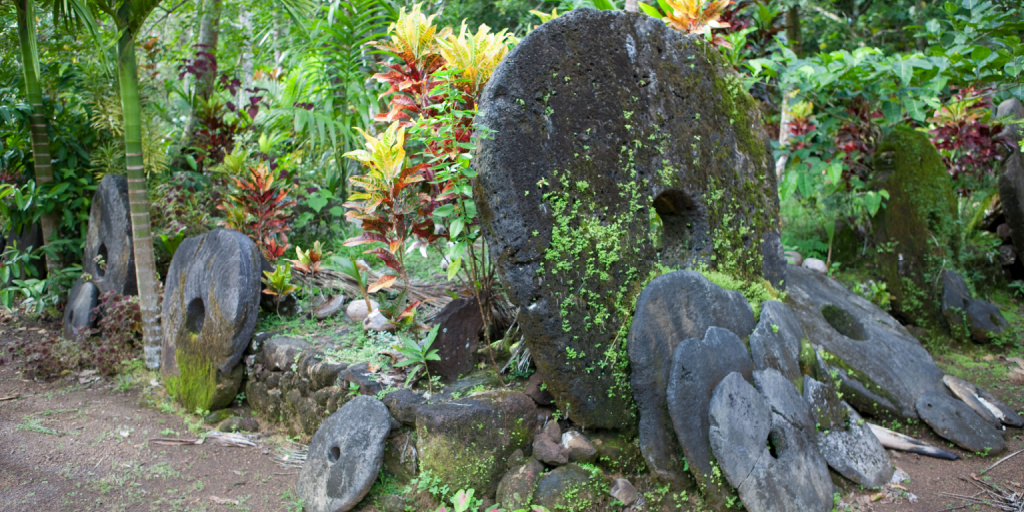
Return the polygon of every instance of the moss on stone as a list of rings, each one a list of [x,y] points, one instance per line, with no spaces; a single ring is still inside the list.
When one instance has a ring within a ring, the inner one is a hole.
[[[212,404],[217,385],[216,378],[216,370],[209,358],[199,354],[193,354],[177,348],[175,355],[180,375],[169,377],[164,381],[169,394],[176,399],[190,412],[198,410],[209,410]]]

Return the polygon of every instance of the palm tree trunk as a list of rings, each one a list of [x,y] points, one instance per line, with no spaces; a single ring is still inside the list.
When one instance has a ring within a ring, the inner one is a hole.
[[[34,7],[33,0],[17,0],[17,22],[22,55],[27,97],[32,109],[31,123],[32,149],[34,164],[34,173],[36,185],[40,188],[46,187],[54,181],[52,169],[47,120],[43,105],[41,86],[39,82],[39,70],[38,53],[34,23]],[[57,223],[56,213],[43,214],[40,221],[44,246],[49,244],[53,238]],[[59,260],[47,253],[46,258],[47,275],[55,275],[60,266]]]
[[[152,243],[147,182],[143,160],[140,99],[134,35],[130,29],[124,29],[118,44],[118,67],[124,126],[127,171],[135,263],[143,328],[144,360],[147,368],[156,369],[160,367],[161,335],[160,314],[158,300],[158,285]]]

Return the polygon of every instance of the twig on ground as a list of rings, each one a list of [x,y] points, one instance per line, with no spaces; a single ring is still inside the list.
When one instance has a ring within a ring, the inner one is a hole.
[[[987,468],[981,471],[980,474],[983,474],[999,465],[1005,461],[1020,453],[1024,452],[1024,450],[1018,450],[1018,451],[1008,455],[1004,457],[998,461]]]

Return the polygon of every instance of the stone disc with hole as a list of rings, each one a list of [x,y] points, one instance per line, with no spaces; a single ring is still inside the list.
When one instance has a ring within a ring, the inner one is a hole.
[[[82,264],[83,272],[90,275],[101,294],[112,291],[122,295],[137,295],[137,288],[127,178],[119,174],[105,174],[93,196]]]
[[[709,434],[710,446],[725,478],[736,489],[745,508],[751,512],[781,511],[785,512],[828,511],[833,507],[833,487],[826,462],[816,447],[814,426],[807,405],[792,384],[775,369],[754,372],[755,388],[738,373],[731,373],[715,388],[708,411],[710,427]]]
[[[963,449],[974,452],[990,451],[996,453],[1003,450],[1005,443],[1001,432],[976,413],[965,403],[952,397],[941,391],[931,391],[921,395],[917,401],[917,409],[920,416],[938,435],[952,442]]]
[[[803,268],[788,266],[786,270],[787,302],[804,328],[809,344],[801,353],[801,364],[819,381],[839,382],[845,400],[860,412],[873,416],[886,412],[906,418],[917,418],[916,400],[925,392],[944,390],[943,373],[922,345],[894,318],[870,302],[826,276]]]
[[[251,339],[257,320],[261,290],[260,255],[256,246],[247,236],[232,230],[218,229],[201,235],[185,239],[175,253],[168,270],[162,307],[162,345],[161,364],[163,377],[171,382],[169,390],[176,385],[180,386],[179,400],[188,405],[212,410],[228,405],[235,396],[243,375],[242,366],[238,364]]]
[[[88,335],[86,331],[96,326],[97,317],[93,310],[99,303],[99,289],[93,282],[77,279],[70,293],[63,320],[63,331],[65,339],[74,340],[80,334]]]
[[[682,455],[669,412],[667,394],[673,392],[668,385],[676,364],[674,359],[680,345],[686,345],[680,364],[709,366],[708,356],[697,354],[692,362],[684,358],[702,345],[701,341],[712,326],[728,329],[738,338],[749,336],[756,323],[751,307],[739,292],[723,289],[696,271],[677,271],[657,277],[646,286],[637,299],[635,312],[627,339],[631,368],[630,383],[639,414],[639,444],[648,468],[663,482],[672,483],[678,488],[686,487],[688,479],[682,463]],[[702,399],[704,409],[711,391],[725,373],[742,369],[723,364],[728,371],[716,374],[712,382],[700,382],[706,389]],[[739,349],[733,344],[732,356],[746,357],[746,368],[751,365],[745,348],[739,341]],[[680,399],[687,400],[686,391],[677,394]],[[704,434],[692,433],[705,440]],[[749,376],[752,370],[747,369],[745,375]]]
[[[801,340],[805,338],[805,333],[797,318],[789,307],[778,301],[771,300],[762,303],[759,321],[749,339],[750,352],[755,369],[760,370],[771,368],[777,370],[793,383],[803,378],[799,362]]]
[[[363,395],[352,399],[324,421],[314,435],[309,446],[306,460],[300,472],[297,485],[297,492],[308,512],[345,512],[354,508],[367,494],[376,480],[384,457],[385,443],[391,427],[391,417],[386,406],[374,397]]]
[[[621,348],[634,299],[659,262],[677,268],[703,261],[739,276],[781,284],[784,261],[778,233],[778,203],[773,162],[756,104],[716,50],[698,37],[685,35],[642,13],[578,9],[547,22],[526,36],[495,70],[480,100],[481,123],[493,135],[480,141],[474,162],[480,174],[475,194],[486,238],[510,299],[521,308],[519,318],[528,347],[558,406],[583,427],[634,428],[627,371]]]

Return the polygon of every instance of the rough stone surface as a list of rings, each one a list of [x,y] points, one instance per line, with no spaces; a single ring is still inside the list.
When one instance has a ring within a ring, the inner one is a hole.
[[[252,337],[258,315],[261,284],[259,271],[261,258],[255,244],[243,234],[224,228],[182,241],[168,269],[163,302],[161,370],[165,378],[179,378],[185,387],[188,380],[194,380],[197,386],[205,386],[204,366],[212,365],[218,389],[204,408],[213,410],[227,405],[237,393],[243,374],[238,364]],[[182,373],[182,363],[189,367]]]
[[[312,311],[315,318],[319,321],[321,321],[331,317],[339,311],[344,303],[345,296],[339,294],[325,301],[321,304],[315,307]]]
[[[566,510],[582,512],[589,509],[586,504],[592,504],[600,497],[595,480],[595,476],[585,469],[575,464],[569,464],[559,467],[543,475],[537,485],[532,504],[543,506],[550,510]]]
[[[359,363],[348,367],[343,373],[342,377],[346,383],[346,387],[352,384],[358,385],[360,395],[375,395],[384,388],[382,384],[376,381],[377,375],[369,370],[369,363]]]
[[[833,280],[808,270],[790,266],[787,270],[787,303],[800,321],[810,342],[802,354],[802,362],[820,380],[833,380],[828,375],[834,370],[840,382],[840,390],[848,402],[860,412],[870,415],[887,412],[906,418],[917,418],[916,400],[925,391],[943,389],[942,373],[926,350],[898,321],[867,300],[849,291]]]
[[[637,13],[577,9],[539,27],[522,40],[497,68],[482,94],[480,109],[484,125],[501,135],[480,142],[475,162],[481,174],[476,195],[486,236],[511,299],[521,309],[519,320],[529,348],[557,403],[570,410],[574,421],[586,428],[633,428],[628,386],[615,376],[618,366],[604,364],[641,283],[660,259],[671,266],[710,260],[714,252],[734,263],[739,274],[780,284],[784,262],[777,227],[778,207],[771,156],[754,102],[701,39],[676,32],[659,20]],[[661,250],[656,249],[651,215],[661,218]]]
[[[529,396],[540,406],[549,406],[553,404],[553,398],[544,385],[543,380],[543,376],[535,371],[530,377],[527,382],[524,392]],[[543,385],[544,389],[541,389]]]
[[[299,475],[297,489],[306,509],[311,512],[345,512],[355,507],[369,491],[377,477],[383,458],[385,441],[390,430],[390,416],[385,406],[373,397],[362,396],[354,399],[328,418],[318,429],[309,446],[307,459]]]
[[[638,490],[625,478],[616,478],[614,481],[609,493],[614,498],[627,507],[633,504],[639,496]]]
[[[666,403],[666,393],[676,344],[688,338],[701,339],[711,325],[731,329],[739,337],[748,336],[756,325],[752,309],[739,292],[727,291],[712,283],[700,273],[689,271],[680,271],[660,276],[651,281],[638,297],[632,325],[627,339],[631,368],[631,381],[633,394],[639,413],[639,444],[648,467],[659,479],[679,486],[687,483],[681,460],[682,454],[676,441]]]
[[[506,510],[515,510],[527,508],[544,470],[544,466],[538,461],[531,458],[527,463],[510,469],[504,476],[499,483],[496,494],[496,501]]]
[[[383,401],[388,408],[394,418],[405,425],[414,426],[416,419],[416,411],[421,404],[425,403],[423,397],[410,389],[405,388],[386,394]]]
[[[1024,161],[1020,152],[1015,152],[1004,161],[1003,168],[998,180],[998,186],[1000,197],[1007,223],[1009,227],[1014,247],[1018,255],[1024,254]]]
[[[802,263],[804,258],[799,252],[790,250],[784,252],[787,264],[800,266]]]
[[[138,293],[136,280],[127,178],[123,175],[108,173],[103,178],[95,191],[90,209],[89,225],[86,237],[82,265],[83,272],[91,275],[101,294],[111,291],[124,295],[134,295]],[[98,256],[106,263],[102,267],[97,261]]]
[[[311,348],[310,344],[304,340],[297,338],[278,336],[270,339],[265,342],[262,349],[262,361],[270,371],[290,370],[297,361],[297,357],[305,350]]]
[[[566,451],[570,462],[590,463],[595,460],[597,452],[595,447],[587,437],[575,431],[571,431],[563,433],[560,444]]]
[[[716,387],[709,409],[711,448],[728,483],[735,487],[744,506],[750,512],[775,511],[828,511],[832,509],[832,486],[827,465],[815,446],[814,427],[806,404],[789,381],[775,370],[755,372],[754,379],[759,388],[752,386],[738,373],[731,373]]]
[[[997,109],[997,118],[1009,117],[1012,120],[1017,120],[1024,119],[1024,106],[1018,98],[1011,98],[1001,102]],[[1008,138],[1014,141],[1019,141],[1022,137],[1022,129],[1020,124],[1016,125],[1006,124],[1003,129],[1000,135]]]
[[[892,297],[891,306],[896,315],[915,322],[938,318],[940,312],[932,306],[933,301],[918,299],[921,294],[932,298],[940,293],[932,283],[940,269],[934,262],[947,258],[955,260],[959,250],[956,224],[958,208],[952,180],[938,151],[925,134],[901,127],[882,140],[876,153],[872,187],[886,189],[890,195],[885,208],[880,210],[874,221],[876,241],[893,244],[893,251],[879,251],[876,260],[880,272]]]
[[[826,274],[828,270],[825,262],[817,258],[807,258],[802,261],[801,266],[807,269],[823,274]]]
[[[591,434],[591,439],[597,451],[597,464],[608,472],[624,474],[636,474],[646,469],[643,460],[639,447],[635,439],[631,440],[627,439],[615,432],[595,432]]]
[[[702,340],[687,338],[678,345],[673,355],[670,377],[667,387],[667,405],[676,437],[689,466],[690,472],[704,488],[705,500],[713,506],[721,506],[729,497],[729,489],[713,478],[713,461],[708,438],[709,427],[707,410],[716,386],[727,375],[736,372],[745,378],[751,378],[753,370],[752,362],[743,341],[733,332],[721,327],[709,327]]]
[[[984,417],[992,423],[998,427],[1000,423],[1013,427],[1024,427],[1024,420],[1014,410],[986,391],[973,384],[953,376],[947,375],[942,379],[953,394],[963,401],[980,415]]]
[[[100,291],[92,281],[87,282],[77,279],[69,294],[69,298],[65,310],[63,321],[63,329],[64,337],[69,340],[75,340],[77,335],[95,327],[97,322],[97,315],[91,311],[98,305]]]
[[[940,436],[969,451],[978,452],[989,450],[993,453],[999,453],[1004,447],[1004,441],[1001,432],[976,413],[966,404],[940,391],[931,391],[921,395],[916,402],[919,416]]]
[[[796,316],[789,307],[779,301],[765,301],[761,306],[760,319],[749,339],[751,357],[755,369],[760,370],[771,368],[777,370],[793,383],[802,378],[799,361],[801,342],[805,337],[805,333]]]
[[[412,429],[408,428],[389,436],[385,444],[383,463],[390,473],[400,481],[406,481],[416,476],[418,465],[416,443]]]
[[[534,458],[546,464],[554,466],[559,466],[569,463],[569,457],[568,450],[560,444],[552,441],[548,436],[545,435],[535,436],[532,448],[532,453]]]
[[[417,409],[416,425],[421,469],[439,477],[451,489],[476,489],[480,497],[493,497],[504,470],[504,462],[517,449],[529,447],[530,437],[536,426],[536,407],[532,400],[521,392],[495,391],[451,402],[436,404],[424,404]]]
[[[871,488],[882,486],[889,482],[893,473],[893,468],[887,452],[871,431],[869,426],[854,409],[841,400],[832,386],[819,382],[808,376],[804,376],[803,397],[809,404],[818,431],[817,438],[818,448],[830,467],[844,477],[859,485]]]
[[[437,349],[441,361],[432,361],[427,364],[432,375],[440,375],[445,382],[453,382],[461,376],[466,375],[473,371],[476,365],[476,353],[480,345],[480,337],[483,327],[483,321],[478,301],[474,298],[460,298],[449,303],[435,316],[435,323],[441,325],[431,349]]]
[[[971,299],[966,306],[965,313],[971,338],[976,343],[987,343],[991,341],[992,337],[1000,335],[1006,331],[1010,326],[997,306],[991,302],[979,299]]]

